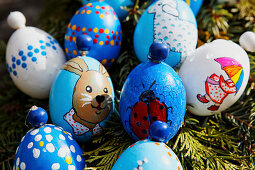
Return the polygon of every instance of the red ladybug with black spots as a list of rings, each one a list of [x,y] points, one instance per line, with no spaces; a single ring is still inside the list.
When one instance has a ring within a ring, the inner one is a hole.
[[[145,139],[148,137],[150,124],[156,121],[170,122],[170,126],[171,124],[171,120],[167,120],[168,116],[168,109],[171,109],[171,113],[172,111],[172,107],[167,107],[165,103],[164,102],[160,102],[160,99],[156,97],[154,93],[151,89],[151,88],[156,82],[155,80],[151,85],[149,89],[149,90],[144,91],[139,97],[139,101],[132,107],[127,108],[132,110],[132,111],[129,122],[132,130],[136,136],[140,139]]]

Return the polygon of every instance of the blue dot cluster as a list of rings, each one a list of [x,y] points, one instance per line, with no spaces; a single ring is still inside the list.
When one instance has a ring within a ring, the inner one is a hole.
[[[27,48],[28,51],[26,55],[23,50],[19,50],[17,57],[13,56],[11,61],[12,61],[11,65],[7,64],[7,66],[9,73],[13,73],[14,76],[17,76],[18,74],[16,70],[17,67],[22,67],[23,69],[27,69],[27,65],[26,61],[30,58],[32,62],[36,62],[37,60],[37,55],[39,55],[46,56],[47,54],[45,50],[47,49],[45,48],[51,48],[56,51],[57,50],[56,45],[58,42],[56,40],[49,36],[47,36],[48,40],[46,43],[44,40],[39,40],[40,46],[39,48],[32,45],[28,45]]]

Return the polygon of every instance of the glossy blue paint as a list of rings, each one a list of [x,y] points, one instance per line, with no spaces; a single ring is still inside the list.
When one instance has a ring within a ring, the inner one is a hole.
[[[180,78],[174,70],[170,66],[163,62],[152,62],[150,59],[146,62],[142,63],[132,70],[128,76],[121,91],[120,104],[119,106],[122,123],[125,129],[132,139],[136,140],[143,139],[147,138],[150,124],[155,121],[158,120],[166,122],[169,126],[171,132],[166,141],[170,140],[177,132],[184,118],[186,107],[186,95],[184,87],[182,82]]]
[[[47,113],[43,108],[39,107],[33,106],[29,111],[26,118],[27,122],[33,127],[38,127],[42,126],[47,123],[48,117]]]
[[[180,0],[158,0],[151,4],[144,12],[139,20],[134,33],[134,47],[136,55],[141,62],[146,61],[149,52],[149,48],[152,42],[166,42],[169,46],[170,52],[168,57],[165,62],[171,66],[175,68],[179,67],[185,59],[189,53],[195,49],[197,42],[197,26],[195,17],[192,11],[188,5],[184,1]]]
[[[176,155],[168,146],[161,142],[154,142],[149,140],[145,140],[143,141],[139,141],[136,143],[130,146],[121,154],[119,158],[114,165],[112,169],[113,170],[141,170],[139,169],[148,170],[167,170],[171,169],[176,170],[181,170],[183,169],[181,165],[179,160]]]
[[[65,36],[65,49],[67,60],[74,58],[81,55],[76,46],[76,40],[79,35],[84,34],[88,35],[93,39],[93,44],[89,52],[89,56],[96,59],[102,63],[106,68],[110,67],[115,60],[119,55],[122,37],[121,32],[121,25],[112,7],[107,4],[108,3],[102,2],[92,2],[85,5],[78,10],[73,17],[70,22],[67,29]]]
[[[149,138],[151,138],[151,140],[161,142],[168,142],[166,141],[168,137],[169,136],[171,131],[170,128],[166,122],[158,121],[153,122],[150,126],[149,131]]]
[[[85,158],[82,156],[83,152],[79,145],[77,143],[72,137],[69,133],[66,132],[61,129],[63,128],[48,124],[39,128],[31,129],[22,139],[17,149],[13,168],[14,170],[33,169],[72,169],[83,170],[85,167]]]

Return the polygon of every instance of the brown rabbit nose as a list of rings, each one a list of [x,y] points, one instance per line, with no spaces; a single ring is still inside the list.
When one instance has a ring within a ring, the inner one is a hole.
[[[100,104],[101,103],[105,100],[105,96],[101,95],[97,95],[96,97],[96,101]]]

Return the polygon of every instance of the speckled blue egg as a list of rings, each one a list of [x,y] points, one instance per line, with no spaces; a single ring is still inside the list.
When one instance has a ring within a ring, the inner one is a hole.
[[[192,10],[195,16],[196,15],[197,15],[202,5],[203,1],[204,0],[184,0],[190,7]]]
[[[82,34],[86,34],[93,38],[93,45],[90,51],[90,57],[96,58],[99,61],[107,68],[111,66],[111,65],[119,55],[122,37],[121,34],[121,26],[119,21],[112,7],[107,4],[108,3],[102,2],[93,2],[85,5],[78,10],[73,17],[70,22],[67,29],[65,36],[65,49],[66,55],[68,60],[76,57],[81,55],[76,46],[76,38]]]
[[[158,0],[151,4],[144,12],[139,20],[135,29],[133,42],[136,55],[141,62],[146,61],[149,50],[148,50],[152,42],[166,42],[169,46],[170,52],[168,58],[166,59],[166,63],[175,68],[178,68],[185,59],[189,53],[196,49],[195,48],[197,43],[197,26],[195,17],[192,11],[188,5],[182,0]]]
[[[49,101],[49,109],[52,122],[57,125],[62,127],[73,135],[75,139],[82,142],[91,140],[92,136],[101,134],[106,124],[105,120],[109,119],[110,115],[113,111],[114,107],[114,91],[110,76],[109,75],[103,65],[95,59],[87,56],[85,57],[78,57],[70,60],[65,64],[56,77],[51,89]]]
[[[38,169],[52,169],[56,170],[58,169],[79,170],[83,170],[85,167],[85,158],[81,155],[83,154],[82,150],[75,140],[73,139],[71,134],[65,131],[60,127],[53,125],[47,124],[47,125],[34,129],[30,130],[22,139],[17,149],[13,169],[16,170],[22,170],[29,169],[27,170]]]
[[[112,7],[116,13],[118,17],[121,21],[125,19],[127,17],[128,13],[128,11],[122,8],[126,7],[131,8],[133,6],[134,2],[131,0],[105,0],[105,2],[112,6]],[[83,4],[86,4],[90,2],[94,2],[98,0],[82,0]]]
[[[149,128],[151,123],[157,120],[165,122],[170,126],[171,133],[170,134],[166,141],[170,140],[177,132],[182,123],[185,114],[186,104],[186,95],[184,87],[182,82],[180,78],[174,70],[170,66],[163,62],[159,63],[154,63],[150,61],[139,64],[136,68],[135,67],[132,71],[128,76],[125,82],[121,92],[120,102],[119,106],[121,119],[123,125],[128,134],[135,140],[144,139],[148,138]]]
[[[119,158],[114,165],[112,169],[113,170],[170,170],[168,169],[175,170],[181,170],[183,169],[178,158],[174,152],[166,145],[164,143],[158,142],[154,142],[149,140],[145,140],[143,141],[139,141],[136,143],[130,146],[121,154]]]

